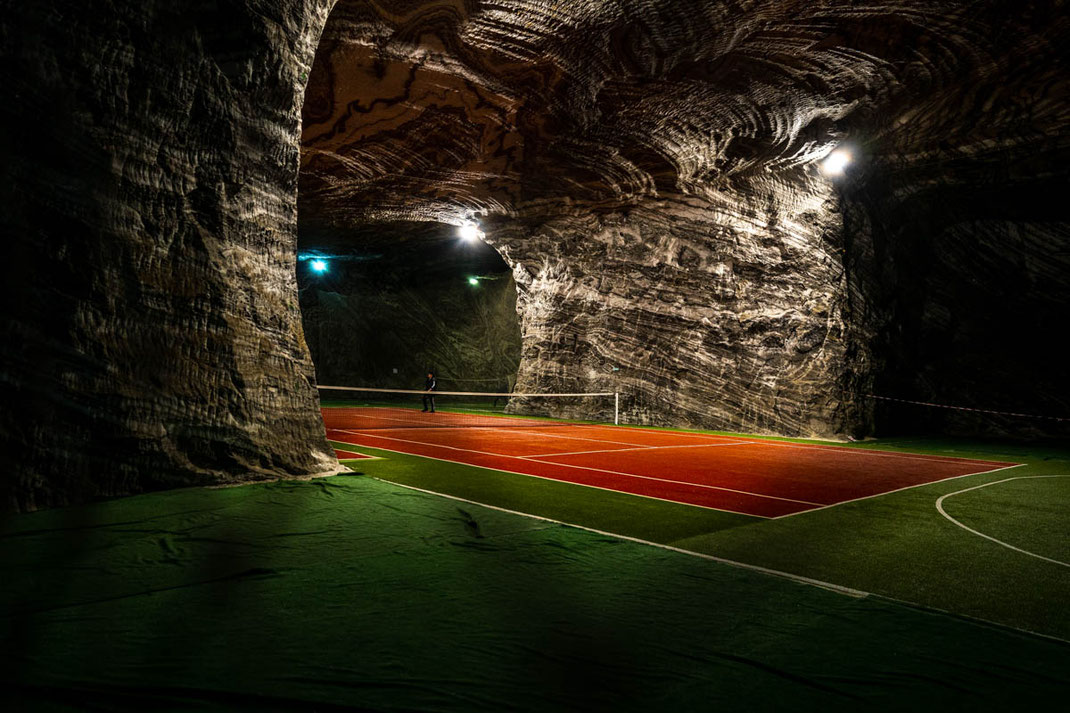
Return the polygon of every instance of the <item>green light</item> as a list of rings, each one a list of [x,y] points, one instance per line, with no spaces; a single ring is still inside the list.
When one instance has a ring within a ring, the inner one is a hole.
[[[474,277],[469,277],[468,279],[468,283],[473,286],[478,286],[479,282],[478,278]]]

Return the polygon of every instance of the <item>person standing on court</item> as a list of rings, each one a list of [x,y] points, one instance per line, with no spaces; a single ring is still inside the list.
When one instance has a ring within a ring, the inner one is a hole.
[[[428,412],[428,407],[430,404],[430,412],[435,413],[435,405],[433,392],[436,386],[436,381],[433,372],[429,371],[425,383],[425,394],[423,397],[423,407],[422,412]]]

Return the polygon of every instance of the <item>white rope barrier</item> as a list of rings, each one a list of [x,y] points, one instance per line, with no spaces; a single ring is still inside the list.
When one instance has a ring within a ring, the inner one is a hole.
[[[1065,422],[1070,421],[1070,417],[1060,417],[1021,413],[968,407],[902,399],[882,396],[871,394],[863,394],[864,397],[885,401],[902,403],[955,410],[1018,417],[1051,420]]]

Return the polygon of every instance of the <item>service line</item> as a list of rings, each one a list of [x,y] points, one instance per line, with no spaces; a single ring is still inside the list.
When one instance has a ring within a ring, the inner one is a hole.
[[[624,477],[671,484],[677,486],[727,492],[759,498],[789,502],[817,507],[823,504],[813,502],[703,484],[658,477],[569,464],[477,450],[380,435],[348,429],[332,429],[340,433],[412,444],[489,456],[545,465],[583,470],[614,475]],[[465,461],[451,461],[466,465],[474,465]],[[368,447],[376,446],[364,444]]]

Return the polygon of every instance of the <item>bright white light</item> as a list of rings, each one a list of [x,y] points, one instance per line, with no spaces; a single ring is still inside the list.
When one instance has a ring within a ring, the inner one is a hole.
[[[477,223],[467,222],[458,227],[458,234],[461,239],[467,242],[473,242],[477,240],[482,236]]]
[[[468,283],[473,286],[478,286],[479,282],[478,278],[474,277],[469,277],[468,279]]]
[[[316,272],[326,272],[328,269],[327,261],[323,260],[317,259],[311,261],[310,265],[312,269]]]
[[[837,149],[828,155],[822,163],[821,168],[822,173],[828,176],[836,176],[843,175],[846,166],[852,161],[852,157],[850,153],[843,149]]]

